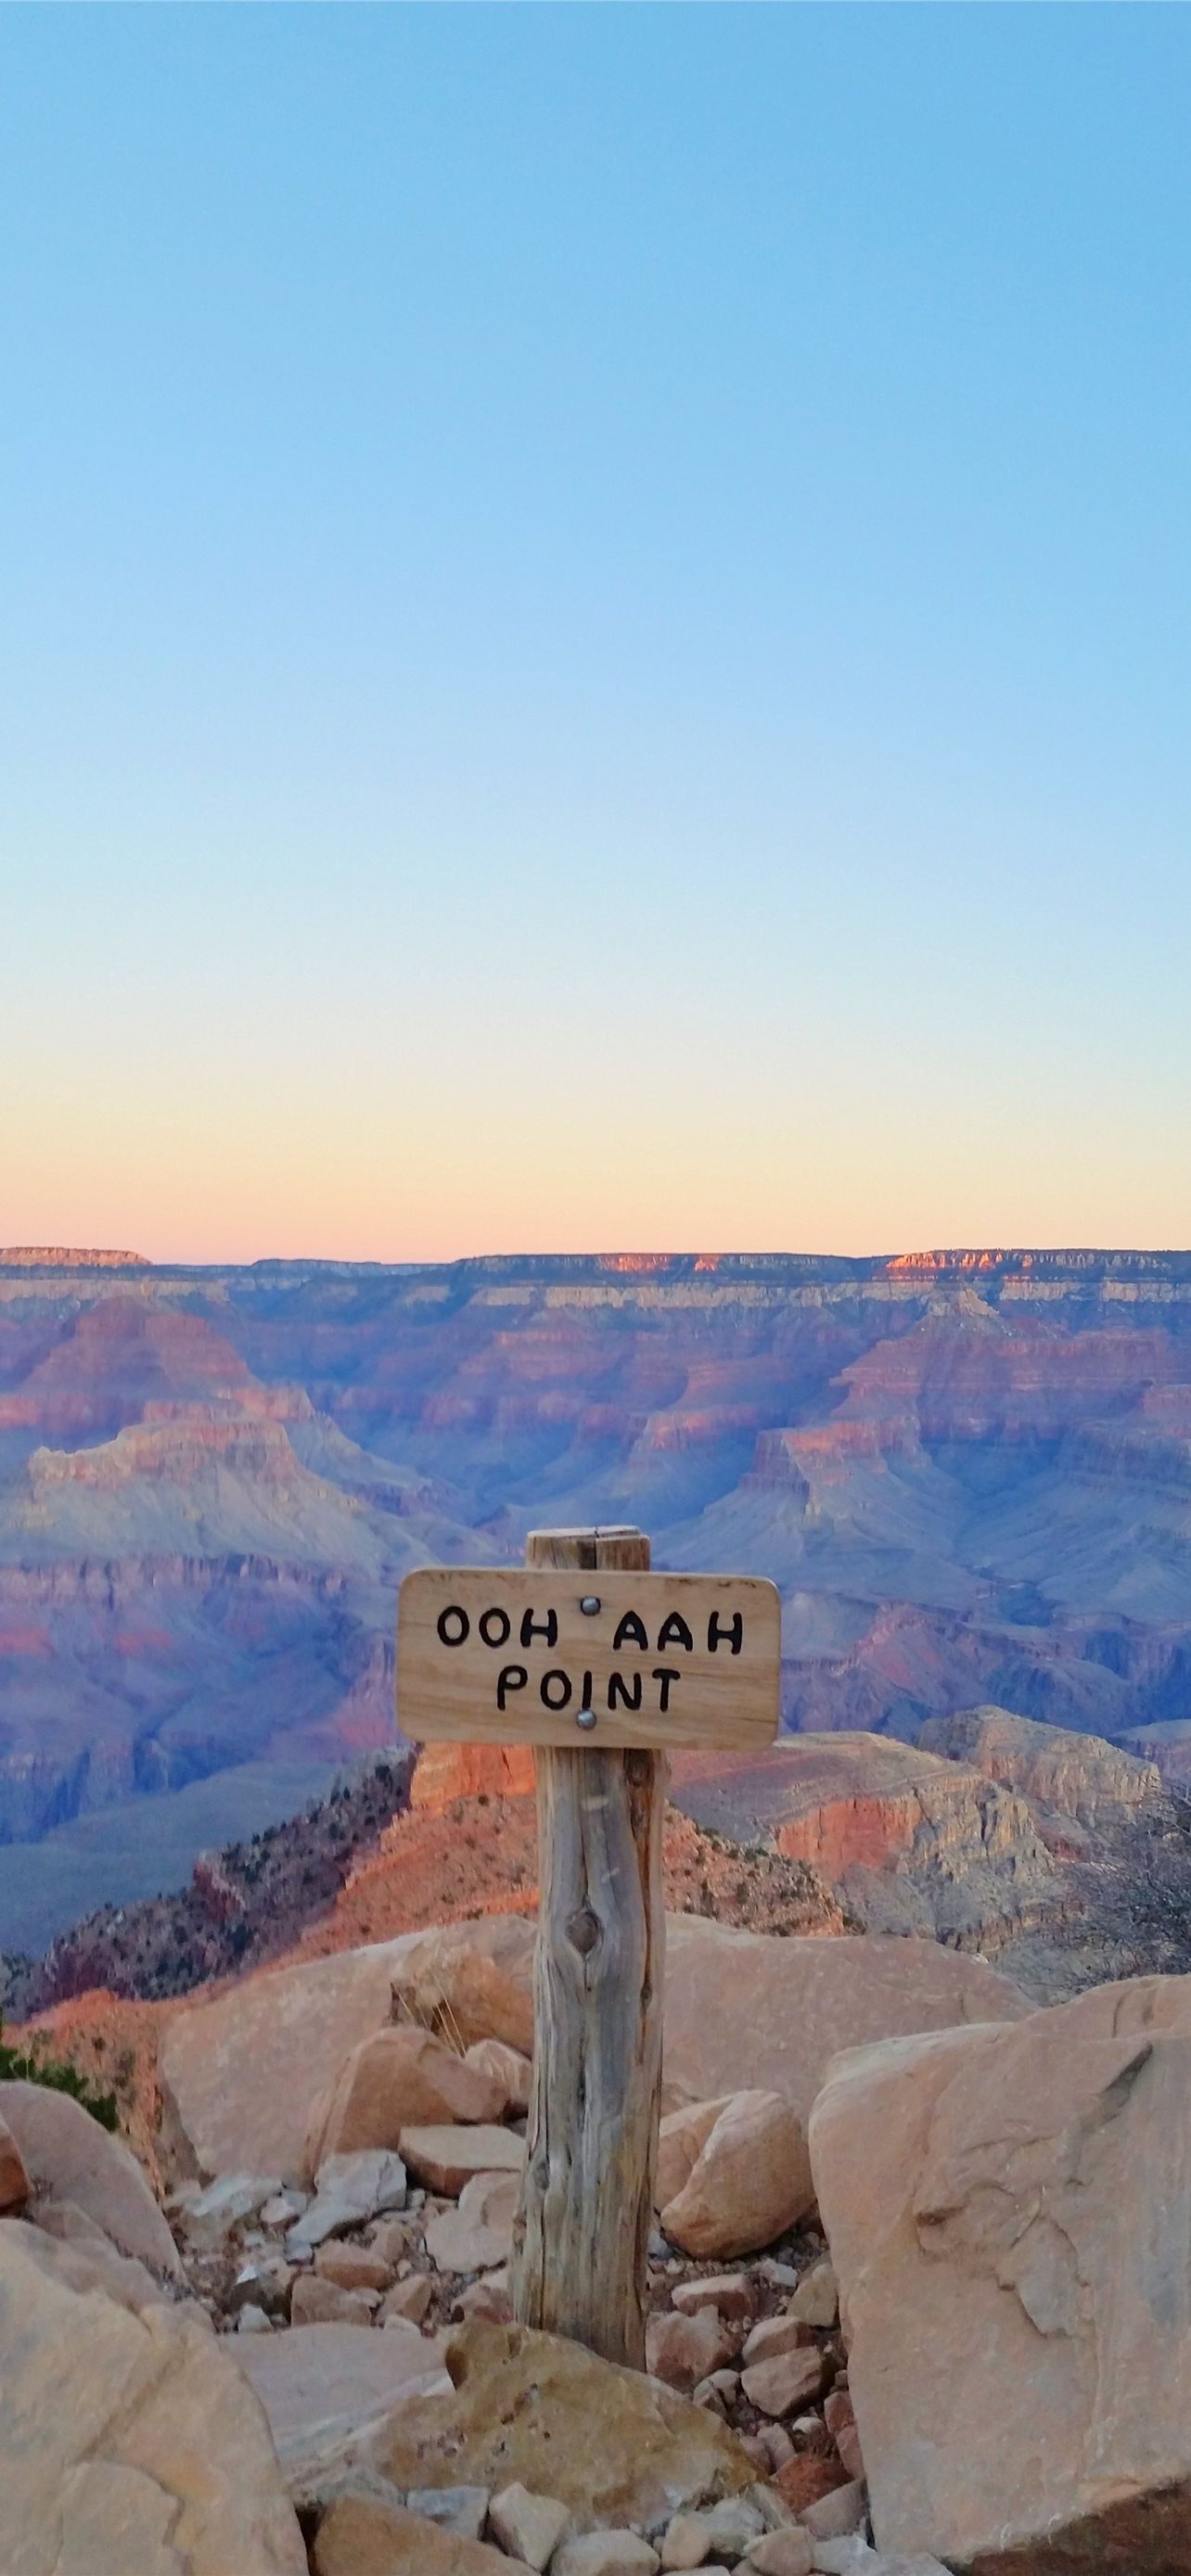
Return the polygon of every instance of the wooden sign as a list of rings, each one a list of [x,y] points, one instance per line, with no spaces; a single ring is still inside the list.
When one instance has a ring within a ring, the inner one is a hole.
[[[400,1728],[412,1740],[527,1742],[544,1747],[758,1749],[774,1740],[779,1722],[780,1600],[773,1584],[754,1578],[598,1569],[590,1578],[577,1569],[537,1566],[525,1569],[425,1568],[406,1575],[400,1590],[397,1657],[397,1705]]]

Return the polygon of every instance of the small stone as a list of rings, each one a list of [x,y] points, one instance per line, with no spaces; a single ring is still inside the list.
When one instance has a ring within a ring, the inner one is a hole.
[[[431,2190],[456,2197],[476,2174],[520,2171],[525,2159],[525,2144],[507,2127],[481,2123],[470,2126],[437,2124],[415,2125],[401,2129],[399,2153],[411,2172]]]
[[[866,2516],[866,2498],[864,2486],[856,2480],[833,2489],[805,2507],[799,2515],[800,2522],[816,2540],[833,2540],[848,2536],[858,2531]]]
[[[660,2563],[663,2571],[690,2571],[702,2566],[710,2554],[711,2542],[704,2515],[692,2512],[684,2512],[676,2515],[668,2526],[660,2547]]]
[[[826,2329],[833,2327],[838,2319],[838,2285],[834,2268],[830,2261],[824,2260],[816,2264],[806,2273],[788,2304],[787,2314],[812,2327]]]
[[[516,2481],[491,2498],[489,2516],[491,2535],[512,2558],[517,2558],[536,2571],[542,2571],[571,2525],[570,2509],[554,2498],[532,2492]]]
[[[319,2168],[315,2198],[286,2239],[286,2251],[292,2258],[302,2251],[312,2251],[327,2238],[389,2210],[402,2207],[406,2194],[406,2173],[401,2158],[389,2150],[378,2149],[329,2157]]]
[[[284,2312],[295,2277],[293,2268],[278,2254],[264,2256],[244,2265],[237,2277],[228,2296],[227,2305],[233,2311],[251,2303],[262,2307],[268,2312]]]
[[[794,2267],[774,2257],[764,2257],[756,2267],[758,2277],[770,2287],[779,2290],[794,2290],[799,2286],[800,2275]]]
[[[272,2230],[288,2227],[301,2217],[309,2203],[310,2195],[304,2191],[288,2188],[267,2200],[258,2212],[261,2227]]]
[[[432,2296],[432,2283],[427,2275],[411,2273],[408,2278],[395,2284],[384,2299],[379,2311],[380,2324],[385,2325],[398,2318],[420,2327],[430,2307]]]
[[[513,2223],[520,2189],[520,2173],[483,2171],[464,2184],[457,2207],[449,2207],[428,2222],[425,2239],[427,2254],[440,2270],[457,2273],[486,2271],[505,2261],[511,2251]]]
[[[765,2528],[763,2517],[755,2505],[745,2497],[733,2496],[713,2505],[703,2516],[708,2533],[711,2551],[734,2562],[744,2555],[753,2540],[761,2536]]]
[[[386,2289],[391,2277],[391,2269],[370,2247],[330,2240],[317,2249],[314,2264],[315,2273],[345,2289]]]
[[[725,2424],[728,2419],[728,2406],[722,2390],[716,2385],[714,2377],[710,2376],[699,2382],[691,2394],[693,2404],[716,2414]]]
[[[507,2285],[507,2275],[502,2271],[498,2271],[469,2285],[459,2294],[458,2307],[461,2317],[468,2319],[479,2317],[501,2325],[512,2321],[512,2304]]]
[[[837,2457],[828,2458],[811,2451],[800,2453],[775,2475],[774,2484],[783,2501],[796,2516],[801,2516],[805,2509],[849,2483]],[[817,2418],[808,2419],[821,2436],[824,2430]]]
[[[438,2489],[410,2489],[406,2499],[408,2510],[466,2540],[479,2541],[488,2509],[488,2489],[477,2485],[460,2485]]]
[[[671,2297],[675,2310],[684,2314],[693,2314],[706,2307],[714,2307],[727,2320],[742,2322],[754,2313],[756,2302],[754,2286],[747,2273],[718,2274],[676,2283]]]
[[[738,2436],[741,2446],[764,2477],[769,2477],[773,2465],[762,2433],[752,2433]]]
[[[743,2358],[746,2366],[776,2358],[780,2355],[801,2348],[812,2348],[814,2343],[812,2329],[804,2323],[785,2314],[761,2319],[752,2329],[744,2345]]]
[[[760,2437],[767,2455],[769,2470],[775,2474],[795,2456],[795,2446],[790,2433],[783,2424],[774,2421],[762,2429]]]
[[[763,2413],[775,2417],[787,2415],[820,2392],[824,2375],[824,2359],[816,2348],[786,2352],[748,2368],[742,2373],[742,2385],[746,2398]]]
[[[272,2324],[270,2318],[263,2308],[253,2303],[247,2303],[240,2308],[236,2318],[236,2331],[241,2334],[272,2333]]]
[[[745,2567],[756,2571],[756,2576],[810,2576],[814,2565],[813,2546],[810,2535],[803,2530],[789,2529],[765,2534],[750,2544],[745,2560]]]
[[[904,2576],[906,2561],[891,2561],[875,2552],[860,2534],[825,2540],[813,2542],[813,2568],[818,2576],[896,2576]]]
[[[554,2557],[549,2576],[655,2576],[660,2564],[658,2553],[646,2542],[630,2531],[606,2531],[587,2534],[563,2542]]]
[[[377,2292],[346,2290],[315,2273],[304,2273],[294,2283],[291,2295],[290,2322],[293,2327],[331,2324],[370,2325],[378,2297]]]
[[[370,2251],[391,2270],[400,2265],[407,2255],[409,2244],[415,2240],[420,2231],[416,2217],[411,2214],[414,2195],[408,2195],[407,2214],[383,2217],[372,2229],[368,2241]]]
[[[220,2175],[188,2204],[183,2215],[183,2225],[187,2236],[211,2245],[237,2225],[252,2217],[283,2190],[280,2178],[240,2174]]]
[[[735,2339],[715,2307],[706,2307],[689,2316],[673,2310],[658,2312],[648,2319],[646,2331],[646,2367],[649,2374],[678,2389],[689,2392],[723,2364],[734,2351]]]

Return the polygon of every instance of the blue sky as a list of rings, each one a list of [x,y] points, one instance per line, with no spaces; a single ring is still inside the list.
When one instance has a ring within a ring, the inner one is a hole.
[[[395,1258],[510,1247],[905,1249],[928,1242],[1191,1242],[1188,769],[1191,22],[1183,9],[881,6],[9,8],[0,14],[1,835],[6,1004],[0,1031],[0,1241],[124,1241],[168,1258],[314,1252]]]

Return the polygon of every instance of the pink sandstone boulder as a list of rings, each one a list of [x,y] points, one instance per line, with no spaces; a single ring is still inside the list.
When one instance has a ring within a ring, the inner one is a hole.
[[[182,2278],[182,2267],[171,2232],[138,2163],[123,2141],[107,2132],[76,2100],[45,2086],[17,2081],[0,2083],[0,2115],[14,2139],[38,2202],[70,2202],[100,2229],[119,2253],[173,2279]]]
[[[1150,1978],[1097,1989],[1014,2027],[959,2029],[848,2052],[833,2066],[810,2121],[811,2160],[840,2285],[859,2452],[869,2478],[876,2547],[888,2555],[928,2553],[973,2576],[1174,2575],[1191,2565],[1191,2303],[1186,2252],[1191,2236],[1191,1979]]]
[[[730,1928],[700,1916],[668,1918],[664,2049],[666,2079],[694,2103],[750,2088],[777,2091],[806,2122],[831,2057],[840,2049],[896,2036],[982,2022],[1016,2022],[1033,2011],[1028,1997],[981,1959],[914,1938],[779,1938]]]
[[[306,2170],[311,2178],[328,2156],[362,2149],[396,2147],[402,2128],[419,2123],[496,2121],[502,2118],[508,2098],[506,2083],[463,2057],[430,2032],[411,2025],[381,2029],[358,2043],[346,2056],[324,2110],[319,2106],[309,2137]]]
[[[160,2051],[164,2138],[181,2171],[209,2176],[230,2173],[273,2174],[298,2181],[304,2173],[308,2132],[320,2097],[328,2097],[350,2050],[394,2019],[394,1984],[442,1981],[442,1962],[465,1949],[497,1967],[506,1985],[522,1979],[527,2008],[534,1928],[519,1918],[501,1917],[423,1932],[253,1975],[216,1997],[178,2010],[167,2027]]]
[[[719,2108],[681,2188],[661,2209],[661,2224],[668,2238],[699,2260],[737,2257],[767,2246],[809,2212],[815,2200],[803,2122],[779,2093],[758,2090],[736,2093]]]
[[[107,2576],[108,2570],[134,2576],[305,2576],[306,2554],[262,2414],[227,2347],[189,2307],[149,2304],[141,2312],[106,2295],[75,2248],[55,2245],[33,2228],[13,2219],[0,2226],[0,2562],[18,2576]]]

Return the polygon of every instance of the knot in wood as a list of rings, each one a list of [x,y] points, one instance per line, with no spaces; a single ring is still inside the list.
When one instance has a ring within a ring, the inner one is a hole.
[[[568,1940],[581,1956],[587,1957],[601,1939],[601,1927],[597,1917],[590,1907],[582,1906],[572,1913],[566,1924],[566,1932]]]

